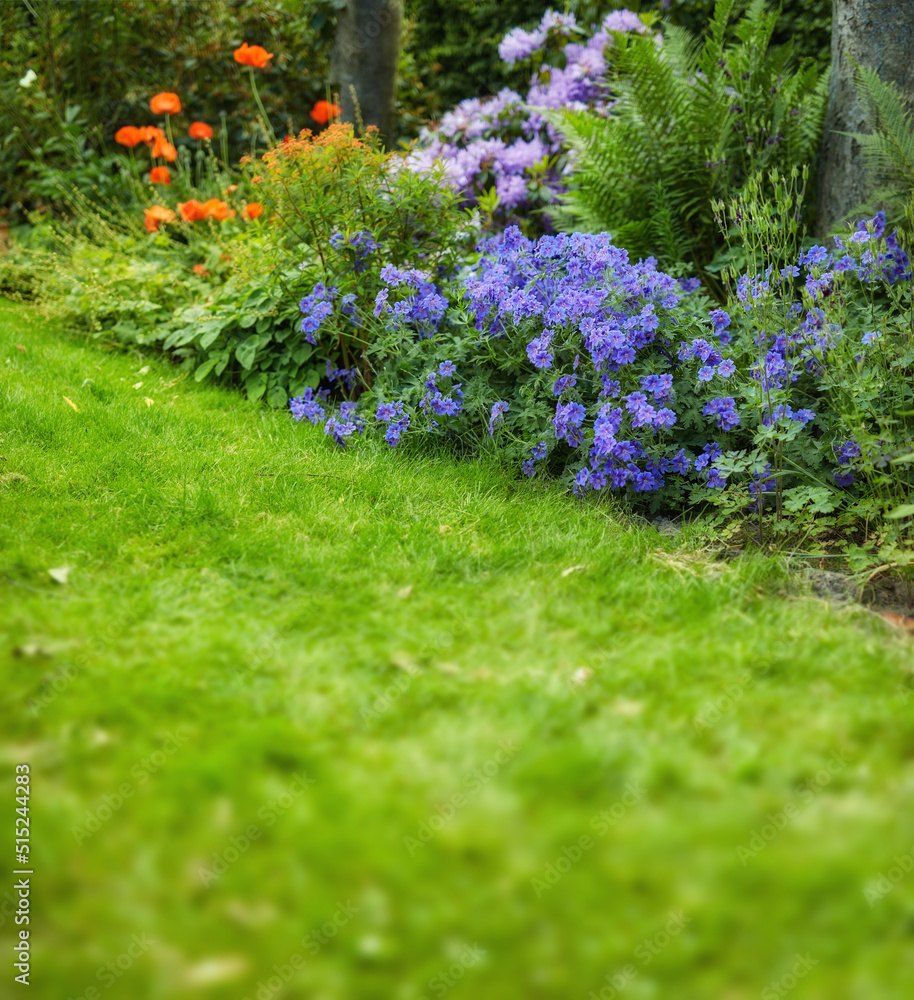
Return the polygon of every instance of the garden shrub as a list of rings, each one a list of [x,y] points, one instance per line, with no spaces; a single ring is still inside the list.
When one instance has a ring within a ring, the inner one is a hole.
[[[470,450],[496,449],[531,475],[546,469],[579,493],[615,489],[656,509],[711,502],[738,509],[772,491],[779,511],[826,516],[822,524],[879,523],[907,501],[914,458],[914,413],[911,272],[908,258],[880,215],[828,246],[812,246],[796,254],[803,234],[796,210],[803,198],[805,181],[798,172],[756,180],[727,209],[747,246],[748,271],[734,277],[726,310],[705,299],[692,280],[679,281],[659,270],[653,258],[635,262],[605,234],[575,234],[526,239],[516,227],[485,243],[478,264],[449,287],[435,283],[433,274],[385,267],[375,309],[388,328],[369,350],[374,376],[361,401],[335,413],[309,392],[292,401],[293,415],[319,423],[339,442],[374,424],[393,447],[405,439],[437,437]],[[432,319],[416,305],[434,294],[441,300]]]
[[[730,30],[727,26],[736,7],[734,0],[718,0],[703,45],[679,28],[667,28],[661,48],[652,39],[634,34],[616,37],[609,84],[615,96],[609,115],[573,109],[542,114],[562,132],[575,153],[570,188],[558,217],[562,227],[592,232],[611,231],[619,244],[638,254],[653,254],[669,269],[684,261],[718,292],[721,244],[711,202],[737,196],[749,178],[777,168],[784,173],[813,161],[818,152],[827,96],[827,77],[813,64],[795,70],[790,46],[769,47],[778,14],[759,2]],[[811,211],[812,199],[800,210]]]

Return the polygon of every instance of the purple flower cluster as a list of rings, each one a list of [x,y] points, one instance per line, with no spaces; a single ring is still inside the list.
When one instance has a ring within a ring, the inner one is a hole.
[[[346,439],[356,432],[363,433],[365,422],[357,413],[357,402],[343,402],[340,406],[339,414],[328,417],[324,425],[324,433],[328,435],[341,446],[345,446]]]
[[[497,401],[492,405],[490,415],[488,427],[490,436],[494,435],[495,426],[500,425],[504,423],[504,416],[510,409],[509,403],[504,401]]]
[[[428,170],[437,162],[443,163],[447,177],[471,206],[493,184],[499,199],[499,214],[510,217],[532,205],[527,183],[534,168],[542,168],[538,186],[549,193],[540,196],[546,204],[564,191],[563,166],[557,159],[565,152],[560,137],[536,109],[593,109],[605,115],[612,106],[608,83],[607,53],[614,44],[613,33],[644,33],[648,30],[637,14],[624,9],[608,14],[597,31],[589,33],[578,27],[574,16],[549,10],[533,32],[517,28],[508,33],[499,45],[500,58],[510,67],[545,50],[560,50],[560,65],[545,65],[532,75],[526,97],[506,88],[491,98],[469,98],[444,115],[437,126],[423,129],[418,146],[408,158],[412,169]]]
[[[316,344],[314,335],[319,329],[322,323],[332,315],[333,311],[332,303],[338,291],[336,287],[326,286],[319,281],[312,290],[311,294],[301,300],[299,308],[303,316],[300,329],[309,343]]]
[[[302,395],[289,400],[289,406],[293,417],[298,423],[305,417],[311,424],[316,424],[325,419],[325,411],[315,398],[314,390],[306,386]]]
[[[401,399],[391,403],[380,403],[376,412],[376,419],[389,425],[385,433],[385,442],[392,447],[396,447],[404,431],[409,427],[410,418]]]
[[[381,268],[380,277],[388,286],[377,293],[373,313],[375,317],[385,316],[388,329],[412,328],[421,337],[429,337],[436,332],[448,307],[448,301],[440,292],[426,272],[416,268],[399,269],[390,263]],[[390,302],[390,289],[405,288],[410,290],[406,297],[394,302]]]

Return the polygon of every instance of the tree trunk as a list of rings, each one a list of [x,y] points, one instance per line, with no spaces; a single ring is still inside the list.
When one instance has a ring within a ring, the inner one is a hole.
[[[914,0],[833,0],[832,64],[819,176],[819,236],[825,236],[841,222],[848,220],[854,208],[867,201],[873,188],[858,145],[852,138],[835,132],[870,132],[854,84],[854,64],[876,69],[882,80],[895,82],[907,96],[914,96]]]
[[[402,18],[402,0],[349,0],[338,19],[331,68],[333,80],[339,87],[343,121],[377,127],[386,147],[393,148],[395,137],[395,98]]]

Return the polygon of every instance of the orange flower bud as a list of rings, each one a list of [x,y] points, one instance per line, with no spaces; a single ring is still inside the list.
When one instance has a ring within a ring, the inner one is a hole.
[[[159,184],[170,185],[171,183],[168,168],[164,166],[156,166],[151,169],[149,180],[150,184]]]
[[[252,220],[259,218],[263,212],[263,203],[255,202],[253,203],[247,203],[244,208],[242,213],[245,218]]]

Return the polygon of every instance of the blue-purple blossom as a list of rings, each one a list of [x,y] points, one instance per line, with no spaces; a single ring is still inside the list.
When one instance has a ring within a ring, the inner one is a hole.
[[[303,418],[314,424],[321,422],[325,416],[325,411],[314,397],[314,390],[310,387],[306,387],[301,396],[296,397],[289,400],[289,405],[293,418],[299,423]]]
[[[504,414],[508,412],[509,408],[509,404],[504,401],[498,401],[492,404],[488,426],[490,435],[493,435],[495,426],[504,422]]]

